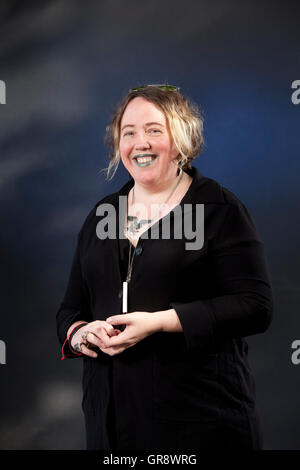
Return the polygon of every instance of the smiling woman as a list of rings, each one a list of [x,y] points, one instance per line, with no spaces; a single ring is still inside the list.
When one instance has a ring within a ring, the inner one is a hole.
[[[235,195],[214,180],[204,176],[191,164],[203,145],[203,122],[197,107],[174,87],[149,85],[129,92],[120,103],[107,129],[106,138],[111,147],[110,162],[106,176],[122,162],[131,177],[119,191],[104,198],[93,207],[80,230],[66,293],[57,314],[57,329],[64,357],[83,357],[84,363],[82,405],[85,417],[88,449],[158,451],[163,450],[262,449],[262,439],[255,399],[254,379],[247,359],[248,347],[244,337],[266,331],[272,316],[272,292],[264,254],[264,247],[253,220],[247,209]],[[190,234],[195,229],[205,234],[203,243],[186,248],[186,232],[179,231],[178,216],[183,210],[187,209]],[[117,236],[97,238],[97,225],[103,222],[108,207],[113,208]],[[204,207],[202,227],[196,225],[199,206]],[[167,238],[163,232],[167,220],[171,231]],[[125,200],[126,211],[120,211],[120,199]]]
[[[178,167],[178,163],[176,158],[179,153],[174,143],[167,124],[166,116],[157,106],[141,97],[135,97],[127,106],[121,121],[121,131],[119,148],[122,162],[135,181],[136,185],[136,192],[138,192],[138,186],[151,186],[151,191],[159,191],[169,186],[169,181],[176,178]],[[131,130],[127,131],[129,126]]]
[[[182,169],[190,168],[193,160],[202,150],[204,141],[203,136],[203,119],[197,105],[179,93],[177,87],[170,87],[172,90],[164,89],[154,86],[148,86],[134,89],[127,94],[123,99],[115,112],[112,120],[106,129],[105,141],[111,149],[110,156],[110,162],[107,173],[108,178],[113,169],[113,177],[121,158],[121,142],[127,139],[130,141],[137,133],[142,125],[145,136],[146,135],[155,137],[167,134],[172,141],[177,150],[177,162]],[[149,119],[144,119],[147,108],[152,110],[149,115]],[[137,107],[139,107],[140,116],[135,113]],[[140,102],[144,102],[141,109]],[[142,117],[143,123],[138,117]]]

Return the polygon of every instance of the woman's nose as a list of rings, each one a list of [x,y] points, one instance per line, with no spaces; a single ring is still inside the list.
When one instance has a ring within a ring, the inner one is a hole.
[[[137,150],[144,149],[148,149],[150,148],[150,144],[146,141],[141,141],[135,144],[136,151]]]
[[[150,144],[147,139],[147,138],[148,137],[143,134],[138,134],[136,135],[135,148],[137,149],[146,148],[150,148]]]

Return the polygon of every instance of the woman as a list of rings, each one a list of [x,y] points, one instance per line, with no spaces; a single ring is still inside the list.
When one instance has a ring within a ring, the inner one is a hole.
[[[119,450],[149,450],[260,449],[262,445],[261,431],[255,403],[255,384],[247,358],[248,346],[243,337],[264,332],[270,324],[272,313],[272,293],[264,255],[263,244],[248,211],[235,195],[215,181],[202,175],[191,163],[203,146],[202,120],[198,109],[174,87],[166,85],[150,85],[129,91],[119,105],[107,130],[108,141],[112,146],[108,175],[121,161],[132,178],[117,192],[104,198],[92,209],[80,230],[66,294],[57,314],[58,335],[63,348],[63,357],[83,357],[84,364],[82,405],[85,417],[88,449]],[[168,221],[170,235],[164,238],[163,229]],[[120,209],[125,199],[127,215]],[[195,237],[195,244],[190,243],[192,233]],[[204,219],[199,223],[202,207]],[[109,209],[113,215],[107,219]]]

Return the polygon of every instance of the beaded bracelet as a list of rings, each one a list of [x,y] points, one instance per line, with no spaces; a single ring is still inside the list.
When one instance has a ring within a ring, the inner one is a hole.
[[[71,344],[71,341],[75,333],[81,328],[89,322],[83,322],[81,323],[75,327],[74,328],[71,332],[68,338],[69,345],[71,350],[78,354],[78,351],[74,350]]]

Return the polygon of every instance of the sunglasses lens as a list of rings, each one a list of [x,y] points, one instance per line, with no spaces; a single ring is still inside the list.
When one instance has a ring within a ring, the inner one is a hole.
[[[147,88],[148,87],[157,87],[164,90],[178,91],[181,89],[178,87],[167,85],[144,85],[146,86],[141,86],[130,89],[130,92],[135,91],[136,91]]]
[[[174,91],[172,90],[178,90],[178,87],[172,86],[162,86],[159,88],[163,89],[170,90]]]

